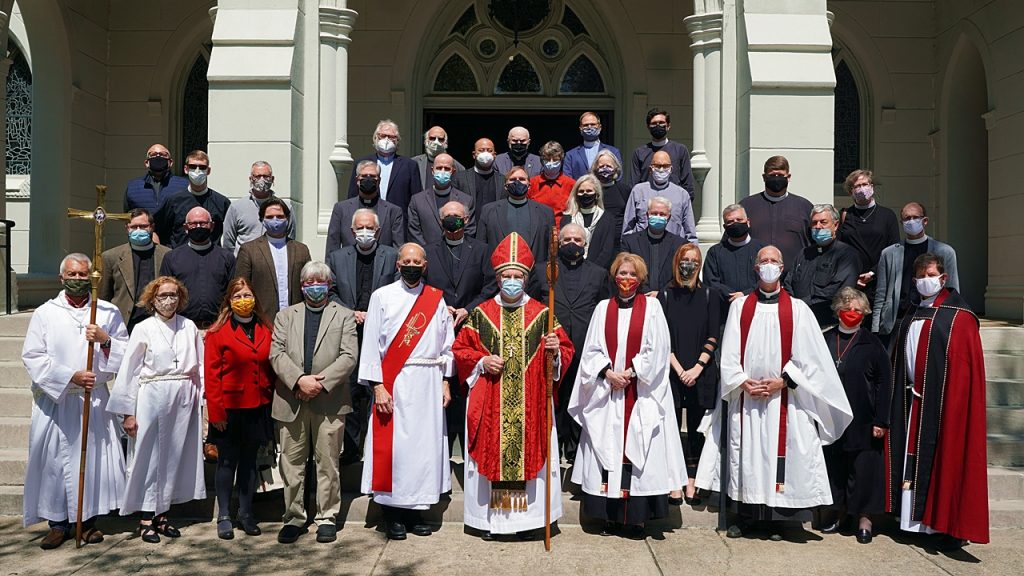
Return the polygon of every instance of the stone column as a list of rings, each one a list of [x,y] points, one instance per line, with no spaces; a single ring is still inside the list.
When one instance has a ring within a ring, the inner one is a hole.
[[[345,185],[353,161],[348,145],[348,46],[351,40],[349,36],[357,16],[355,11],[347,8],[347,0],[321,0],[319,7],[320,71],[320,141],[318,214],[317,237],[326,236],[333,205],[348,194]]]
[[[693,41],[690,48],[694,51],[693,145],[691,163],[701,200],[701,211],[697,225],[697,234],[701,245],[713,244],[719,241],[722,232],[719,221],[721,190],[721,137],[721,61],[723,16],[721,0],[695,0],[694,15],[686,18],[684,22]]]

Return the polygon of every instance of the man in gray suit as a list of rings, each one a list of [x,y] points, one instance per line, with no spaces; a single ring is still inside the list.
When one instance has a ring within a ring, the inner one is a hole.
[[[466,207],[466,219],[465,232],[471,236],[475,234],[476,224],[474,216],[475,204],[473,197],[456,188],[451,181],[456,169],[453,158],[445,152],[437,155],[434,161],[432,182],[427,188],[412,197],[408,210],[408,231],[410,240],[424,246],[440,241],[443,237],[443,229],[439,211],[445,204],[452,201],[457,202]]]
[[[529,152],[530,138],[529,132],[524,126],[512,127],[508,134],[508,151],[497,156],[494,162],[494,169],[503,174],[507,174],[514,165],[524,168],[528,175],[528,179],[532,178],[540,173],[543,166],[540,157]]]
[[[449,142],[447,132],[441,126],[432,126],[424,135],[424,153],[411,158],[416,162],[420,176],[421,190],[429,188],[432,183],[432,177],[433,165],[438,155],[447,152]],[[455,166],[460,172],[466,169],[457,160],[453,160]]]
[[[325,263],[313,261],[306,264],[301,271],[301,283],[304,301],[283,310],[276,316],[269,360],[278,377],[271,413],[277,422],[280,451],[280,471],[284,480],[285,512],[278,542],[293,544],[304,531],[307,519],[303,496],[306,465],[311,447],[315,455],[317,541],[323,543],[336,541],[336,519],[341,503],[340,477],[337,457],[341,449],[341,430],[344,426],[346,413],[352,412],[349,383],[358,355],[355,317],[352,312],[329,300],[328,292],[331,281],[331,272]]]
[[[149,317],[149,313],[144,308],[136,305],[144,287],[158,275],[164,256],[171,250],[167,247],[155,244],[152,239],[153,223],[150,213],[145,208],[134,208],[129,213],[130,219],[126,226],[129,242],[102,252],[103,269],[98,291],[99,299],[108,301],[117,306],[123,317],[129,334],[137,323]]]
[[[331,300],[353,311],[360,340],[371,294],[378,288],[400,279],[397,269],[398,251],[393,247],[380,244],[378,240],[380,231],[376,213],[367,209],[360,209],[352,217],[352,227],[356,232],[356,245],[343,247],[333,252],[327,259],[327,264],[335,279],[330,292]],[[362,456],[362,448],[366,433],[372,394],[366,387],[354,385],[356,374],[352,373],[353,414],[345,424],[344,450],[342,454],[342,465],[358,462]]]
[[[325,252],[325,260],[335,250],[341,247],[355,245],[355,231],[348,227],[355,212],[362,208],[370,209],[377,214],[381,231],[378,240],[382,244],[397,248],[405,242],[405,223],[403,209],[385,200],[380,197],[380,168],[374,160],[363,160],[356,165],[356,177],[357,195],[335,204],[329,224]]]
[[[873,301],[872,330],[887,342],[903,310],[912,304],[911,299],[916,293],[912,279],[914,259],[930,251],[943,259],[948,280],[944,286],[960,290],[958,278],[955,249],[928,236],[925,231],[928,221],[925,208],[917,202],[910,202],[901,209],[900,216],[906,237],[904,242],[891,245],[882,251],[877,268],[877,285]]]

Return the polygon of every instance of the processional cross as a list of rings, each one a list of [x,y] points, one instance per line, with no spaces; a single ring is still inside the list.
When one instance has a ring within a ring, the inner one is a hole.
[[[94,232],[95,242],[92,262],[93,268],[90,274],[91,289],[90,325],[96,323],[98,288],[102,273],[102,235],[104,223],[108,220],[130,220],[130,215],[123,213],[109,213],[103,208],[107,186],[103,185],[96,185],[97,207],[91,212],[68,207],[67,216],[72,219],[90,219],[94,221]],[[84,394],[79,477],[77,505],[76,532],[76,547],[81,547],[82,531],[82,512],[85,477],[86,457],[91,401],[91,390],[87,389]],[[90,344],[88,348],[86,370],[92,372],[94,363],[94,347]]]

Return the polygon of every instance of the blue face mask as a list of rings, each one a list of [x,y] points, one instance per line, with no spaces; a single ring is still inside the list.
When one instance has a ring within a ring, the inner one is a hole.
[[[140,229],[130,230],[128,236],[129,242],[131,245],[140,247],[149,245],[151,242],[151,233],[147,230]]]
[[[515,180],[506,184],[506,192],[511,196],[515,198],[521,198],[527,194],[529,187],[528,183],[517,180]]]
[[[451,180],[452,175],[451,172],[443,171],[433,171],[433,178],[436,185],[442,187],[447,186]]]
[[[824,245],[829,243],[833,238],[832,234],[832,230],[827,228],[822,228],[818,229],[811,229],[812,239],[819,245]]]
[[[263,220],[263,225],[268,233],[274,236],[281,236],[286,233],[288,226],[288,219],[277,219],[267,218]]]
[[[328,283],[317,283],[315,284],[302,285],[302,289],[303,295],[310,304],[317,306],[326,302],[328,293]]]
[[[658,215],[652,215],[648,217],[649,227],[656,231],[661,231],[665,230],[668,222],[668,218]]]
[[[501,290],[504,295],[511,299],[517,299],[523,294],[523,286],[524,284],[522,279],[514,278],[507,279],[503,279],[501,283]]]
[[[543,164],[543,170],[544,175],[550,179],[554,179],[560,174],[562,165],[561,161],[548,161]]]
[[[581,135],[585,141],[591,142],[597,140],[601,132],[601,129],[597,127],[588,127],[581,129]]]

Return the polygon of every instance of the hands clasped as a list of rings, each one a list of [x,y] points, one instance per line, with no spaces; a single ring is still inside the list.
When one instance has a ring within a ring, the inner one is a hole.
[[[751,396],[758,397],[768,397],[772,394],[786,387],[785,379],[779,378],[769,378],[764,380],[747,379],[741,384],[741,388]]]

